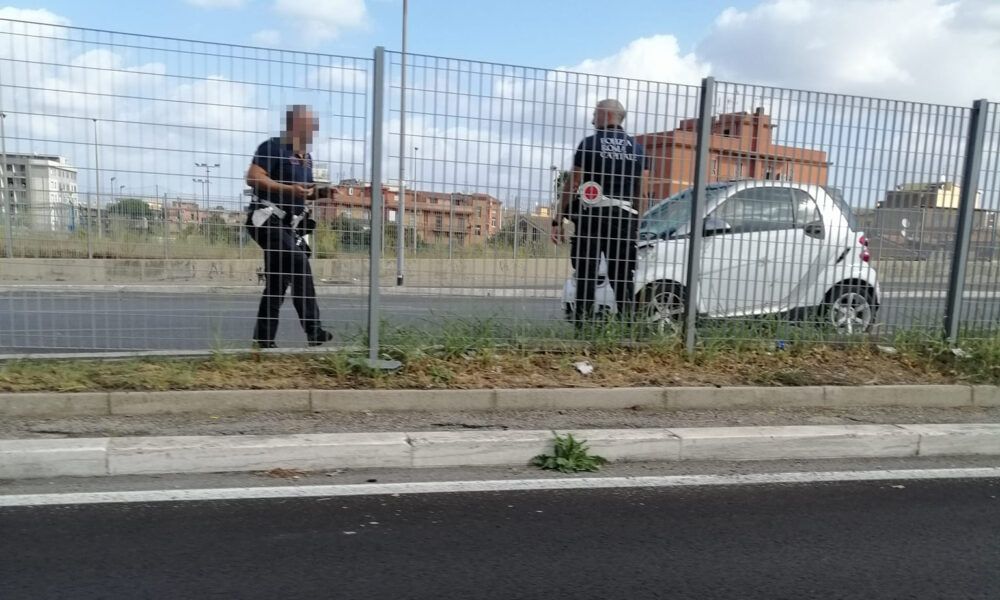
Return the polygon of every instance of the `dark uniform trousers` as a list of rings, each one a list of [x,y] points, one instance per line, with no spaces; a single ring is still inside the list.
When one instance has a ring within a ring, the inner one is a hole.
[[[638,217],[616,206],[581,210],[577,219],[577,226],[571,250],[576,271],[576,321],[579,326],[592,315],[597,283],[601,252],[605,254],[608,268],[607,273],[609,282],[614,288],[618,310],[623,319],[629,319],[634,309],[634,271],[636,267],[636,260],[638,233]]]
[[[308,255],[305,250],[296,245],[296,237],[290,228],[269,223],[259,228],[248,222],[248,229],[251,236],[264,251],[265,288],[259,304],[254,340],[258,342],[274,342],[278,326],[280,310],[287,290],[291,287],[293,304],[306,334],[311,338],[318,334],[321,328],[314,284]]]

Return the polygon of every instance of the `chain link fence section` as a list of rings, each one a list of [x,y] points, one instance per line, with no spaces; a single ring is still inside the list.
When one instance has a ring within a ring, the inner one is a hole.
[[[316,179],[347,191],[365,187],[370,139],[372,60],[239,46],[15,21],[0,20],[0,110],[3,114],[0,245],[3,261],[0,301],[0,353],[126,350],[201,350],[249,346],[262,285],[262,252],[243,230],[250,197],[244,176],[257,145],[280,132],[288,105],[309,104],[321,123],[312,148]],[[367,230],[324,220],[314,237],[314,261],[324,318],[342,339],[355,333],[364,316]],[[304,344],[286,310],[280,342],[289,347]],[[323,215],[330,208],[317,201],[314,214]]]

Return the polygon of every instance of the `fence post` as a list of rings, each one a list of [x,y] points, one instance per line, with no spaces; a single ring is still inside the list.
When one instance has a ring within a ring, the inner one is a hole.
[[[5,226],[5,249],[7,258],[13,258],[13,228],[12,224],[13,214],[13,204],[11,200],[12,192],[5,184],[3,187],[4,205],[4,209],[6,213]],[[7,161],[5,127],[6,114],[0,111],[0,156],[2,156],[2,160],[0,160],[0,176],[6,177],[6,169]]]
[[[400,365],[397,361],[380,361],[379,356],[380,344],[379,339],[380,329],[380,272],[383,237],[383,208],[382,171],[384,132],[385,55],[385,48],[380,46],[375,49],[373,73],[372,155],[371,186],[371,203],[370,212],[371,218],[369,288],[368,323],[369,367],[381,369],[397,369]]]
[[[703,79],[699,107],[694,185],[692,195],[691,220],[687,262],[685,289],[685,320],[684,324],[685,346],[688,353],[693,353],[695,349],[696,337],[697,299],[699,295],[700,262],[702,250],[704,211],[707,188],[707,171],[711,133],[712,118],[716,85],[714,78],[708,77]]]
[[[976,198],[978,193],[978,183],[981,167],[988,107],[988,100],[981,99],[974,102],[970,115],[969,125],[963,170],[955,245],[950,273],[945,318],[945,338],[951,344],[957,343],[961,318],[961,307]]]

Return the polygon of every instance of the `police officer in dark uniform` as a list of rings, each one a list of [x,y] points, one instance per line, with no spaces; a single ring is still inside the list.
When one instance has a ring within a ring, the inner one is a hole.
[[[634,281],[638,235],[638,217],[647,207],[648,160],[642,146],[622,128],[626,112],[619,100],[607,99],[597,103],[592,122],[597,132],[581,141],[574,155],[574,166],[569,183],[563,191],[559,209],[552,223],[553,242],[561,243],[563,237],[563,218],[571,220],[575,225],[572,253],[576,274],[576,324],[579,328],[592,314],[601,253],[607,260],[608,278],[615,291],[618,313],[628,321],[634,308]],[[594,182],[600,185],[604,195],[613,200],[609,205],[590,207],[579,201],[577,192],[583,182]]]
[[[318,121],[308,106],[296,105],[286,110],[284,130],[280,137],[271,138],[258,146],[245,180],[254,193],[247,221],[248,233],[264,251],[265,288],[261,298],[253,338],[258,348],[274,348],[280,310],[286,292],[291,286],[293,303],[310,346],[317,346],[332,340],[333,336],[322,328],[309,258],[311,252],[303,240],[300,227],[309,221],[305,201],[316,196],[312,170],[312,159],[308,149],[318,128]]]

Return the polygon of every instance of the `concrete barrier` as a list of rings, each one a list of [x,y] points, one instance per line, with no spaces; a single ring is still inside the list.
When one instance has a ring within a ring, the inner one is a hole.
[[[315,412],[407,412],[517,410],[709,410],[752,408],[790,408],[891,406],[933,408],[1000,407],[1000,387],[959,385],[883,385],[879,386],[726,387],[566,388],[439,390],[233,390],[69,393],[0,393],[0,417],[52,417],[173,414],[200,414],[221,415],[260,411]]]
[[[261,261],[254,259],[213,259],[197,260],[175,259],[6,259],[0,263],[0,283],[64,284],[208,284],[252,285],[257,283]],[[406,283],[411,286],[515,287],[536,286],[560,286],[569,274],[569,260],[564,258],[542,259],[485,258],[481,259],[408,259],[406,265]],[[344,284],[368,284],[368,260],[364,258],[315,259],[312,264],[315,278],[321,282]],[[381,285],[395,285],[395,259],[385,259],[382,265]]]
[[[139,475],[263,471],[279,468],[313,471],[347,468],[380,468],[502,466],[526,466],[539,453],[552,453],[553,432],[536,430],[509,431],[305,434],[274,436],[202,436],[24,440],[0,440],[0,479],[64,476]],[[577,438],[586,442],[592,452],[613,461],[753,460],[793,460],[938,456],[1000,456],[1000,424],[864,425],[596,430],[569,431]]]
[[[71,284],[165,284],[170,283],[256,285],[261,261],[256,259],[47,259],[6,259],[0,263],[0,283]],[[406,282],[408,286],[473,287],[515,287],[537,286],[560,287],[571,271],[567,258],[542,258],[520,259],[487,257],[480,258],[443,259],[413,258],[406,260]],[[883,261],[876,265],[882,284],[933,282],[943,288],[951,265],[947,262]],[[317,280],[345,284],[366,284],[368,279],[368,260],[362,256],[313,260],[313,269]],[[975,263],[970,266],[980,281],[1000,280],[1000,264]],[[380,284],[395,285],[395,258],[386,258],[382,264]]]

